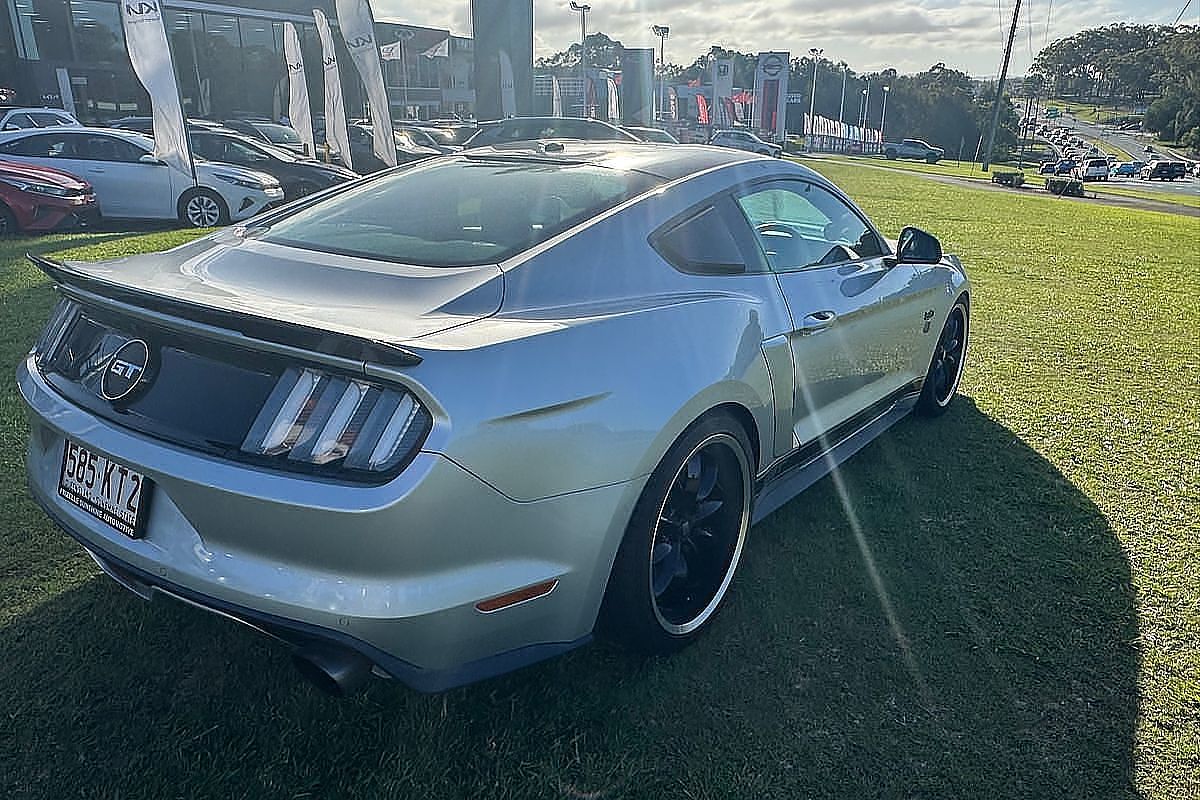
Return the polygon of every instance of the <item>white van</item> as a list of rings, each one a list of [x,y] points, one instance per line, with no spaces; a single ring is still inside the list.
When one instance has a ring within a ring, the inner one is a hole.
[[[1076,178],[1082,181],[1099,180],[1108,180],[1110,169],[1109,162],[1104,158],[1093,158],[1085,159],[1076,169]]]

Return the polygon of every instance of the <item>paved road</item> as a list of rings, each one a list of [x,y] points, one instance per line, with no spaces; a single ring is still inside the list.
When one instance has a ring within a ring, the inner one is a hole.
[[[1147,137],[1139,137],[1123,131],[1118,131],[1070,117],[1064,124],[1071,124],[1081,136],[1110,143],[1134,155],[1136,160],[1149,161],[1156,157],[1164,157],[1194,163],[1181,154],[1154,145],[1155,154],[1145,153],[1144,148],[1152,141]],[[1135,178],[1111,178],[1109,183],[1114,186],[1122,186],[1171,194],[1181,194],[1200,197],[1200,180],[1190,177],[1174,181],[1145,181]]]

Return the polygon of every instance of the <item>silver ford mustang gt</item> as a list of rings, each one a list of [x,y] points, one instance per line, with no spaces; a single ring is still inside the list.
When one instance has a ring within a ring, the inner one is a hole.
[[[166,252],[94,263],[36,261],[63,296],[17,376],[32,426],[27,462],[31,492],[57,524],[82,544],[106,573],[142,597],[170,596],[247,624],[289,643],[304,675],[335,694],[350,690],[373,672],[431,692],[492,675],[580,646],[598,630],[641,652],[669,653],[697,637],[723,603],[741,559],[748,529],[911,411],[939,415],[954,397],[963,368],[969,325],[969,285],[961,264],[926,233],[906,227],[893,247],[829,181],[798,164],[722,148],[544,140],[472,150],[363,179]]]

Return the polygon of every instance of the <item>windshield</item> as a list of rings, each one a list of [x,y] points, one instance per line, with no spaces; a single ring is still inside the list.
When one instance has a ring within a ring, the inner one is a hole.
[[[301,141],[297,132],[293,129],[287,126],[269,123],[257,123],[252,123],[256,129],[269,139],[270,142],[277,144],[297,144]]]
[[[303,208],[272,224],[264,240],[317,251],[428,266],[469,266],[500,262],[659,184],[659,180],[645,174],[584,165],[527,160],[456,158],[386,175]]]

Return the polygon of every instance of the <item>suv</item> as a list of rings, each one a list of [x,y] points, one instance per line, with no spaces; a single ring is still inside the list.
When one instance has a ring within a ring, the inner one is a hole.
[[[889,159],[901,158],[923,160],[929,163],[935,163],[944,157],[944,149],[933,146],[922,140],[912,139],[903,139],[902,141],[885,143],[884,156]]]
[[[1186,163],[1179,161],[1154,160],[1141,169],[1140,178],[1144,180],[1173,180],[1186,177],[1188,171]]]
[[[611,124],[594,119],[550,117],[514,117],[498,121],[480,123],[479,130],[465,143],[467,148],[490,146],[506,142],[545,139],[570,139],[636,142],[641,140]]]
[[[79,121],[72,115],[63,109],[47,108],[31,108],[4,106],[0,106],[0,131],[8,131],[32,128],[41,128],[63,126],[80,126]]]
[[[767,142],[750,132],[741,130],[722,130],[714,133],[709,143],[711,145],[745,150],[778,158],[782,156],[782,147],[777,144]]]
[[[1104,158],[1088,158],[1081,163],[1075,170],[1075,177],[1082,181],[1100,180],[1104,181],[1108,180],[1110,170],[1108,161]]]

